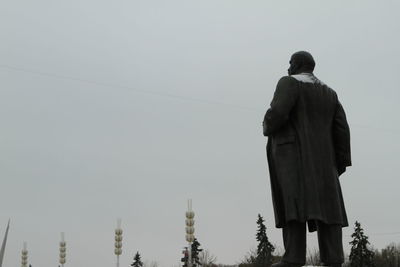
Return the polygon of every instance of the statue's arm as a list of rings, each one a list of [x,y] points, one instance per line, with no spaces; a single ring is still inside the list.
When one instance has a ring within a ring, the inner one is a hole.
[[[346,168],[347,167],[352,165],[351,160],[350,135],[350,131],[345,112],[341,103],[337,101],[336,113],[333,122],[333,139],[336,158],[336,162],[338,170],[339,175],[345,172]]]
[[[288,121],[289,115],[298,98],[298,87],[297,82],[293,77],[285,76],[279,80],[273,98],[271,102],[270,107],[267,111],[264,117],[263,126],[263,132],[264,136],[268,136],[272,134],[278,130]]]

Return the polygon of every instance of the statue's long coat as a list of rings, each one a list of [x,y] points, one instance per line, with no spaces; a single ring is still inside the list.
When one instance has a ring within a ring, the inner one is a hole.
[[[264,135],[268,136],[267,153],[275,215],[276,227],[281,228],[285,226],[287,221],[294,220],[302,222],[308,221],[310,231],[315,231],[315,220],[319,220],[328,224],[339,224],[343,226],[348,226],[347,218],[343,200],[339,177],[351,163],[350,146],[350,133],[344,110],[338,99],[336,92],[320,81],[311,72],[282,77],[277,85],[271,105],[264,117]]]

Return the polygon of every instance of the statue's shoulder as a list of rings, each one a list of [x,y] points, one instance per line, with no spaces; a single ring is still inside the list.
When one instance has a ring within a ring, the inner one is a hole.
[[[284,82],[296,81],[296,79],[292,76],[282,76],[279,80],[280,83],[281,81]]]
[[[278,82],[277,87],[291,87],[296,86],[298,81],[294,78],[291,76],[284,76],[280,78]]]

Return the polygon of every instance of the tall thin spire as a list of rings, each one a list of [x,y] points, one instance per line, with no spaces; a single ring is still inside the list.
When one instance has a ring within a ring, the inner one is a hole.
[[[3,260],[4,256],[5,250],[7,239],[9,228],[10,223],[10,219],[9,219],[6,230],[4,238],[2,244],[0,251],[0,267],[2,267]]]

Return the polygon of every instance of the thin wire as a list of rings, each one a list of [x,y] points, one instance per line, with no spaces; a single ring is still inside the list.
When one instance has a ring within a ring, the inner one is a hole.
[[[58,79],[69,80],[79,82],[92,84],[104,87],[108,87],[119,88],[140,93],[160,96],[165,97],[173,98],[187,101],[204,103],[216,105],[220,105],[229,106],[229,107],[243,110],[260,112],[261,110],[255,108],[217,101],[205,99],[198,98],[194,98],[180,95],[158,91],[150,90],[144,90],[122,85],[115,84],[111,83],[101,82],[70,76],[34,70],[23,68],[0,64],[0,68],[7,69],[13,71],[28,73],[36,75],[45,76]]]
[[[119,88],[144,94],[154,95],[164,97],[179,99],[181,100],[208,104],[228,106],[232,108],[249,111],[256,112],[263,112],[263,110],[256,108],[229,103],[205,99],[198,98],[194,98],[180,95],[158,91],[150,90],[144,90],[127,86],[110,83],[102,82],[80,78],[72,76],[62,75],[59,74],[40,71],[24,68],[18,67],[2,64],[0,64],[0,68],[6,69],[8,70],[21,72],[28,73],[36,75],[45,76],[58,79],[68,80],[96,85],[104,87],[108,87]],[[351,125],[358,128],[363,128],[386,132],[399,135],[400,134],[400,130],[395,129],[381,128],[366,125],[356,124],[352,123]]]
[[[381,131],[393,134],[400,134],[400,130],[385,128],[375,127],[367,125],[359,124],[358,123],[356,124],[352,123],[351,125],[357,127],[357,128],[370,129],[378,131]]]
[[[400,233],[400,232],[387,232],[385,233],[373,233],[369,235],[399,235]]]

